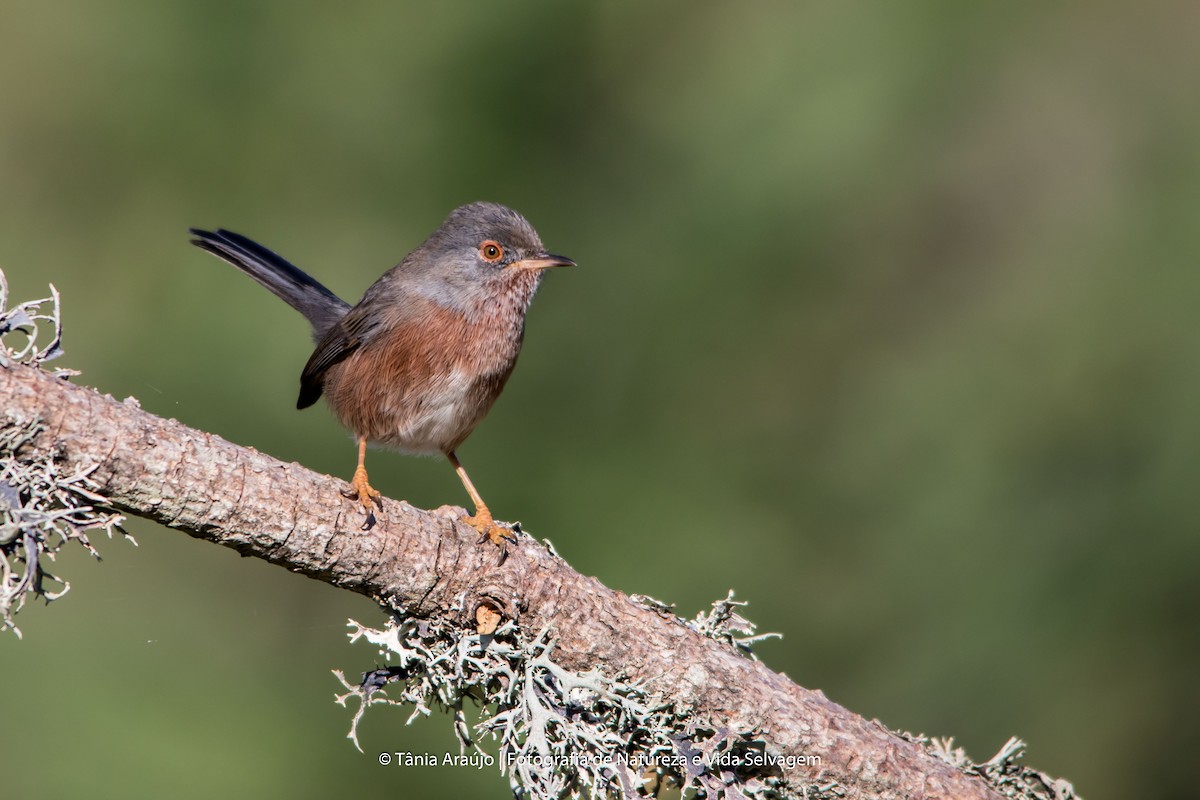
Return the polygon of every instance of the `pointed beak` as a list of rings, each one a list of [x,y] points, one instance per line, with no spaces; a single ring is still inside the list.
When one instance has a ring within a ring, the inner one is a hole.
[[[577,266],[572,259],[563,256],[546,253],[539,253],[535,255],[512,263],[508,268],[513,269],[540,270],[555,267]]]

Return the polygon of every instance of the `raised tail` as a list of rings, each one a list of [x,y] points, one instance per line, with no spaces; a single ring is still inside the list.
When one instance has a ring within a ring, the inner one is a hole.
[[[248,238],[224,229],[211,232],[193,228],[189,232],[197,238],[191,239],[192,244],[215,255],[231,264],[251,277],[305,316],[312,326],[314,339],[319,341],[330,328],[347,313],[351,306],[323,285],[277,254]]]

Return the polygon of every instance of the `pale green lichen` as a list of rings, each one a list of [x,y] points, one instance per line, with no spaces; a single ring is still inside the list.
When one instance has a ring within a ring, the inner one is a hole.
[[[357,743],[357,726],[368,705],[411,706],[409,721],[438,707],[451,711],[462,753],[477,752],[507,775],[515,796],[537,798],[645,798],[670,790],[697,797],[764,798],[788,795],[779,764],[752,732],[700,727],[670,700],[638,683],[594,669],[579,674],[565,669],[553,660],[554,642],[547,630],[531,636],[509,620],[489,636],[480,636],[441,621],[395,617],[380,631],[352,622],[351,640],[363,638],[375,645],[391,666],[365,674],[356,686],[336,672],[347,691],[336,698],[344,705],[353,696],[360,700],[348,735]],[[699,618],[716,637],[724,640],[732,620],[728,597]],[[468,701],[478,708],[478,721],[471,726],[464,705]],[[732,628],[741,634],[746,628],[739,623]]]
[[[784,778],[785,757],[773,752],[755,731],[738,731],[699,726],[688,711],[644,685],[596,668],[578,674],[554,662],[554,640],[546,629],[533,636],[509,620],[487,637],[441,619],[424,619],[396,614],[381,631],[351,621],[351,641],[366,639],[390,666],[366,673],[357,685],[335,671],[346,691],[336,697],[345,706],[351,697],[359,699],[348,736],[358,745],[358,725],[369,705],[409,708],[408,722],[439,709],[450,711],[461,751],[457,758],[476,767],[495,766],[508,777],[515,797],[545,800],[588,798],[803,798],[821,800],[844,797],[848,788],[829,780],[801,784]],[[1012,738],[995,757],[979,765],[972,762],[947,739],[935,740],[900,732],[938,758],[985,782],[1006,797],[1033,800],[1079,800],[1072,786],[1021,765],[1024,744]],[[753,658],[748,647],[765,636],[754,634],[754,626],[733,609],[743,606],[731,594],[691,620],[680,620],[703,635],[726,643]],[[671,614],[671,605],[637,595],[633,601],[662,615]],[[379,754],[399,760],[412,754]],[[462,607],[451,610],[465,618]]]
[[[0,630],[11,630],[19,637],[21,633],[13,618],[31,596],[51,601],[65,595],[70,583],[50,573],[46,566],[69,541],[80,545],[99,558],[86,533],[90,530],[121,531],[122,516],[111,509],[90,476],[96,467],[67,470],[51,456],[22,457],[22,448],[39,434],[43,427],[39,420],[19,419],[7,411],[0,418]],[[8,284],[0,270],[0,369],[9,369],[14,363],[37,367],[61,355],[62,333],[59,296],[52,285],[50,298],[22,303],[8,309]],[[52,374],[64,379],[75,372],[59,369]],[[44,329],[50,328],[49,342],[42,343]]]
[[[955,747],[952,738],[930,738],[898,731],[900,736],[921,745],[931,754],[971,775],[977,775],[986,783],[1006,797],[1033,800],[1081,800],[1070,782],[1060,779],[1056,779],[1020,763],[1025,753],[1025,742],[1013,736],[1006,742],[995,756],[983,763],[973,763],[961,747]]]

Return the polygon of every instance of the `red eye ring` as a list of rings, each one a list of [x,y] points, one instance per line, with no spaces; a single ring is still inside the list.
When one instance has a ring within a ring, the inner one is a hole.
[[[480,244],[479,251],[481,257],[486,261],[493,263],[499,262],[504,257],[504,251],[501,245],[492,240],[486,240]]]

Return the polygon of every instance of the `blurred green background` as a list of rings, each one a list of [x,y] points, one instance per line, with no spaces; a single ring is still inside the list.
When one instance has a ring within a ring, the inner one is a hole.
[[[551,540],[574,566],[616,588],[671,600],[689,617],[733,587],[760,628],[786,635],[759,648],[769,666],[890,727],[955,738],[982,761],[1014,734],[1030,742],[1029,762],[1095,797],[1191,797],[1198,702],[1200,343],[1200,7],[1190,3],[441,3],[12,2],[0,9],[0,260],[19,299],[41,297],[52,280],[65,297],[67,365],[84,371],[79,381],[230,439],[344,478],[353,470],[354,446],[325,409],[294,411],[298,374],[310,349],[301,317],[237,272],[187,245],[187,226],[228,226],[282,252],[351,301],[462,202],[488,198],[522,210],[552,248],[582,265],[548,277],[530,315],[525,352],[504,397],[460,453],[494,511]],[[403,726],[404,714],[377,710],[363,723],[364,756],[345,739],[350,713],[333,703],[335,667],[354,675],[378,663],[369,645],[346,646],[345,620],[382,621],[369,601],[136,520],[138,546],[102,541],[103,564],[72,553],[57,565],[75,587],[64,601],[20,615],[25,641],[0,636],[0,763],[9,797],[507,795],[506,782],[488,770],[379,767],[379,750],[442,751],[453,746],[446,716]],[[446,463],[374,453],[371,480],[388,495],[428,507],[467,500]]]

